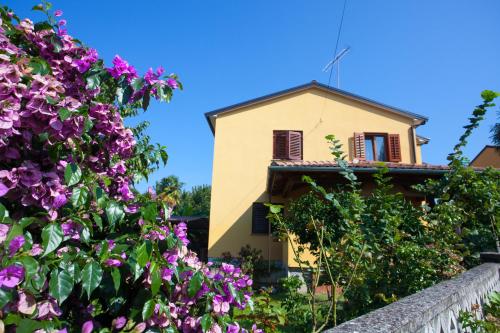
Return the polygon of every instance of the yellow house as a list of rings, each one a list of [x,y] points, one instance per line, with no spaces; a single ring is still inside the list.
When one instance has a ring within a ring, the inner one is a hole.
[[[209,228],[208,258],[216,258],[228,251],[235,256],[245,244],[260,249],[267,259],[283,263],[284,269],[295,268],[288,245],[279,242],[269,235],[269,226],[265,217],[267,213],[263,202],[285,203],[308,190],[301,180],[303,174],[310,175],[321,184],[333,183],[339,179],[339,169],[333,161],[325,136],[332,133],[340,140],[351,164],[366,190],[373,186],[370,180],[380,160],[386,162],[397,189],[416,201],[423,199],[410,190],[410,186],[424,178],[440,175],[447,171],[447,167],[422,164],[421,147],[430,140],[416,134],[416,128],[427,121],[426,117],[384,104],[312,81],[312,82],[204,114],[215,136],[213,164],[211,206]]]

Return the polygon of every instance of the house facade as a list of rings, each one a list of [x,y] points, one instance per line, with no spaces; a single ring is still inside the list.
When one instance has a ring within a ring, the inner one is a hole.
[[[242,246],[247,244],[261,250],[266,259],[282,263],[285,268],[295,267],[289,245],[279,242],[269,234],[270,227],[266,220],[267,210],[263,204],[269,202],[284,204],[309,190],[300,177],[306,173],[325,186],[340,180],[339,169],[333,161],[325,136],[331,134],[341,141],[345,154],[363,184],[363,190],[369,192],[373,187],[372,176],[380,162],[385,162],[388,167],[396,189],[418,203],[424,198],[411,190],[411,185],[427,177],[440,176],[447,168],[423,164],[421,147],[430,140],[416,134],[416,129],[427,121],[426,117],[327,86],[313,81],[313,82],[207,113],[206,118],[215,136],[214,148],[208,258],[219,258],[225,251],[237,256]]]

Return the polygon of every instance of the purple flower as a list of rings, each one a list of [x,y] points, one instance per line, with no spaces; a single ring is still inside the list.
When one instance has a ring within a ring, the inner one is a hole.
[[[230,324],[227,326],[227,330],[226,333],[239,333],[240,331],[240,327],[238,323],[233,323],[235,324]]]
[[[20,235],[15,237],[10,241],[9,248],[9,256],[11,257],[24,245],[25,241],[25,239],[23,235]]]
[[[178,87],[178,84],[176,80],[172,78],[168,78],[167,80],[167,84],[170,88],[175,89],[179,88]]]
[[[81,332],[84,333],[91,333],[93,331],[94,327],[93,321],[92,320],[88,320],[90,321],[86,321],[82,326],[82,328]]]
[[[52,205],[53,208],[57,209],[65,205],[67,201],[67,198],[65,194],[60,194],[55,197],[53,202]]]
[[[115,55],[114,59],[113,60],[113,67],[107,69],[110,74],[116,79],[120,78],[121,75],[126,75],[127,79],[131,82],[131,79],[137,77],[137,75],[136,71],[134,67],[128,64],[128,62],[122,59],[119,55]]]
[[[61,225],[64,235],[65,236],[69,237],[71,239],[79,240],[80,238],[80,233],[83,228],[81,225],[69,220],[69,222],[63,223]]]
[[[54,14],[55,17],[59,17],[63,15],[63,11],[59,9],[55,11]]]
[[[162,279],[167,281],[171,281],[173,273],[173,270],[168,268],[163,268],[161,272],[161,277]]]
[[[120,316],[113,320],[112,324],[115,329],[121,329],[125,326],[127,321],[126,317],[122,316]]]
[[[0,271],[0,286],[4,286],[8,288],[12,288],[18,285],[24,278],[24,269],[22,266],[18,265],[12,265],[5,268]]]
[[[212,304],[214,312],[222,315],[228,312],[229,312],[229,303],[223,299],[224,298],[220,295],[215,295],[213,298]]]
[[[36,301],[34,297],[30,294],[23,291],[19,291],[18,293],[19,299],[17,303],[17,305],[18,311],[24,314],[29,315],[33,314],[36,308]]]
[[[120,260],[116,259],[108,259],[104,261],[104,264],[109,267],[118,267],[122,265],[122,262]]]
[[[0,197],[1,197],[7,194],[10,189],[1,182],[0,183]]]
[[[58,26],[62,27],[60,26],[65,26],[67,23],[68,22],[64,19],[63,19],[58,22]]]

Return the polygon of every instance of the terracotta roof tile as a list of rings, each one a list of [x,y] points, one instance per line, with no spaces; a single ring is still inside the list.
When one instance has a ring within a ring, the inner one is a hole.
[[[383,164],[391,169],[408,169],[431,170],[450,170],[449,166],[445,165],[419,164],[400,163],[386,162],[376,162],[360,161],[356,163],[350,161],[348,166],[359,168],[374,168],[379,167]],[[280,160],[274,160],[271,162],[271,166],[280,166],[287,167],[285,166],[296,167],[336,167],[339,165],[334,161],[314,161]]]

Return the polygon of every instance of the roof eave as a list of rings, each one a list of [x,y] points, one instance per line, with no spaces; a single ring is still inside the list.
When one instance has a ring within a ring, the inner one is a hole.
[[[329,92],[349,97],[358,101],[364,103],[387,110],[387,111],[395,113],[407,118],[412,118],[415,126],[419,126],[425,124],[429,118],[408,111],[397,108],[354,94],[314,81],[312,82],[293,87],[246,101],[205,113],[205,116],[214,135],[215,133],[215,119],[218,114],[235,111],[241,108],[246,107],[272,99],[280,96],[284,96],[289,94],[294,93],[311,88],[317,88]]]

